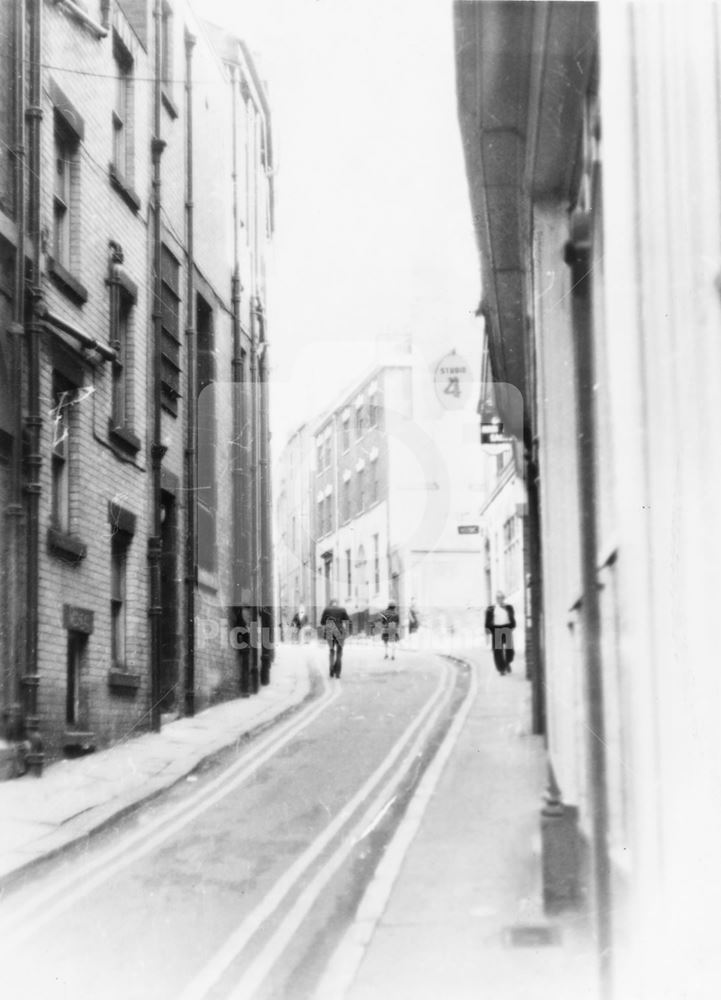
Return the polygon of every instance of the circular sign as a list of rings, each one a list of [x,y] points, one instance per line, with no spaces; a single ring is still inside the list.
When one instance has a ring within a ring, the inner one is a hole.
[[[438,363],[435,370],[434,381],[438,398],[442,406],[447,409],[460,409],[465,406],[472,388],[473,377],[468,364],[461,356],[452,351],[441,359]]]

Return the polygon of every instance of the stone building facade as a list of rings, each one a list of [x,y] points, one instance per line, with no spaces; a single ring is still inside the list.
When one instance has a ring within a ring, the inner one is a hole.
[[[483,316],[494,379],[524,397],[523,419],[515,420],[502,391],[497,394],[504,422],[523,450],[532,551],[529,556],[534,627],[536,721],[547,736],[550,778],[542,824],[547,849],[547,899],[555,906],[588,900],[595,924],[602,996],[627,999],[713,996],[721,974],[715,930],[707,914],[708,886],[720,881],[718,776],[721,771],[719,674],[709,646],[718,605],[721,525],[715,509],[721,475],[716,449],[721,423],[717,386],[720,361],[721,160],[719,67],[721,12],[716,5],[459,2],[455,3],[458,105],[483,281]]]
[[[249,694],[269,680],[272,650],[244,640],[272,623],[271,535],[268,454],[265,255],[272,233],[271,135],[269,106],[258,72],[243,43],[202,22],[184,0],[96,0],[87,4],[22,0],[2,5],[0,31],[4,55],[0,221],[0,361],[3,591],[0,688],[5,756],[39,770],[45,758],[86,751],[160,724],[163,716],[189,713],[235,693]]]

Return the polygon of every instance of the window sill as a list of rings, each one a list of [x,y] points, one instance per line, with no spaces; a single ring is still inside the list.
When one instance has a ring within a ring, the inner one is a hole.
[[[48,257],[48,270],[52,279],[62,292],[78,305],[84,304],[88,298],[88,292],[84,285],[73,276],[63,265],[56,261],[53,257]]]
[[[164,87],[161,93],[162,102],[171,118],[178,119],[179,111],[168,91]]]
[[[141,441],[131,428],[124,426],[117,426],[110,420],[108,427],[108,433],[111,443],[115,445],[122,451],[135,454],[141,449]]]
[[[113,691],[135,692],[139,689],[141,681],[141,675],[117,669],[110,669],[108,673],[108,685]]]
[[[141,199],[133,189],[126,181],[122,174],[119,172],[114,164],[110,162],[109,167],[109,176],[111,185],[135,214],[139,211],[141,206]]]
[[[95,734],[93,732],[81,731],[65,731],[63,735],[62,743],[64,750],[70,750],[79,751],[84,753],[94,751],[96,744]]]
[[[81,540],[76,537],[53,528],[49,528],[47,536],[48,546],[56,555],[74,562],[82,560],[87,555],[87,547]]]

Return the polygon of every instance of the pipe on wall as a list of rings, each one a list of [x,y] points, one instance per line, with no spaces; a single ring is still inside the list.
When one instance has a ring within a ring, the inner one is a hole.
[[[187,504],[186,515],[185,574],[186,644],[184,690],[185,714],[192,716],[195,712],[195,623],[197,516],[197,381],[197,338],[195,322],[194,267],[194,200],[193,149],[193,96],[192,57],[197,38],[186,30],[185,41],[186,79],[185,83],[186,125],[185,171],[186,177],[186,246],[187,250],[186,319],[187,393],[186,409],[185,494]]]
[[[232,466],[233,558],[234,604],[237,609],[244,603],[242,596],[242,583],[247,567],[247,560],[243,559],[246,551],[247,521],[245,514],[245,473],[246,453],[243,446],[245,434],[244,427],[245,401],[244,355],[241,344],[241,286],[239,250],[239,232],[240,228],[238,174],[238,95],[239,85],[237,66],[230,65],[230,75],[232,118],[233,261],[233,271],[231,283],[233,340],[232,373],[233,391],[232,400],[233,442],[234,453]],[[249,649],[240,650],[239,694],[243,697],[249,697],[251,690]],[[248,622],[243,619],[242,624],[239,619],[234,624],[247,628]]]
[[[270,671],[274,656],[274,627],[275,617],[273,603],[272,516],[272,500],[270,470],[269,391],[268,380],[269,367],[268,344],[265,335],[265,317],[262,303],[258,302],[257,307],[259,341],[258,366],[260,420],[258,429],[260,436],[259,463],[260,487],[260,546],[261,604],[260,617],[261,629],[260,684],[266,686],[270,681]]]
[[[578,483],[580,514],[583,646],[589,769],[593,875],[595,918],[602,997],[613,996],[612,979],[611,875],[608,848],[609,815],[605,745],[605,724],[601,640],[601,626],[598,578],[598,533],[596,499],[597,431],[595,413],[595,376],[592,307],[592,242],[590,213],[576,210],[571,217],[571,239],[565,246],[565,260],[572,272],[572,309],[578,431]]]
[[[7,580],[22,581],[22,556],[24,523],[22,451],[23,431],[23,409],[22,388],[24,381],[23,349],[24,349],[26,289],[25,235],[26,221],[26,150],[25,141],[26,7],[25,0],[16,0],[14,27],[14,206],[17,235],[14,268],[13,320],[9,328],[12,353],[12,386],[14,409],[10,502],[3,514],[9,521],[8,542]],[[24,726],[24,707],[21,694],[22,678],[25,674],[25,645],[21,640],[20,586],[9,586],[5,595],[6,634],[9,663],[15,667],[6,692],[7,702],[6,734],[10,739],[19,740]]]
[[[151,669],[150,716],[153,731],[159,731],[161,726],[161,622],[162,606],[161,583],[161,509],[162,459],[166,449],[162,444],[161,382],[162,370],[162,323],[161,304],[162,298],[161,275],[162,255],[161,230],[161,157],[166,144],[161,138],[162,62],[161,36],[162,32],[162,0],[155,0],[153,16],[155,22],[153,136],[151,140],[153,229],[153,356],[152,371],[153,381],[151,454],[152,472],[152,533],[148,541],[148,557],[150,573]]]
[[[25,424],[27,445],[27,479],[25,487],[28,513],[26,599],[26,659],[23,679],[26,733],[30,746],[26,759],[30,770],[37,774],[42,772],[44,757],[38,713],[38,613],[39,591],[39,513],[41,488],[40,475],[42,462],[41,443],[40,359],[39,354],[40,315],[42,310],[40,209],[41,195],[41,141],[42,109],[41,73],[43,0],[30,0],[30,99],[25,113],[30,122],[29,195],[29,221],[33,244],[30,319],[27,329],[28,359],[28,406]]]

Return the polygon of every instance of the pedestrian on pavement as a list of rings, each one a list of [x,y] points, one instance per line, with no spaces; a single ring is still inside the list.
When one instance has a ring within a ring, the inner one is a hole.
[[[489,635],[492,645],[494,661],[499,674],[503,675],[511,672],[511,664],[514,658],[513,631],[516,627],[515,614],[513,606],[505,602],[505,595],[500,589],[496,594],[496,602],[487,608],[485,618],[485,631]]]
[[[391,659],[395,660],[395,645],[398,640],[400,618],[394,601],[390,601],[387,608],[381,614],[382,628],[382,632],[381,636],[385,647],[384,659],[388,659],[389,642],[391,651]]]
[[[320,621],[329,650],[329,663],[330,677],[340,678],[342,663],[343,646],[346,637],[351,631],[351,623],[346,609],[338,604],[337,599],[331,599],[327,607],[323,610]]]

